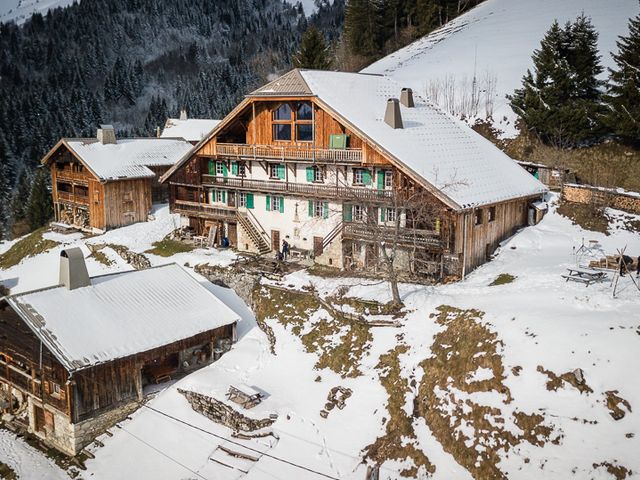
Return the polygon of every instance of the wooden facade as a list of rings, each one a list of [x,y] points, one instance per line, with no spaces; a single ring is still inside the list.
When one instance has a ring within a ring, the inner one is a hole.
[[[5,410],[14,413],[26,408],[31,431],[66,454],[74,455],[90,441],[89,437],[74,438],[70,426],[95,421],[102,426],[99,419],[107,413],[142,400],[144,385],[152,381],[148,372],[159,365],[175,374],[200,367],[213,360],[213,352],[216,342],[221,339],[233,340],[235,324],[227,325],[151,350],[71,372],[66,369],[7,302],[0,303],[0,387],[5,399],[8,393],[12,397]],[[191,366],[185,367],[185,361]]]

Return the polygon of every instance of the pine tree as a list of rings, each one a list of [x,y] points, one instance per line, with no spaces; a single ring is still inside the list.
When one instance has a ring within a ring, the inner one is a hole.
[[[27,220],[32,231],[43,226],[51,219],[53,215],[51,194],[48,185],[48,171],[41,169],[36,174],[31,190],[27,206]]]
[[[27,216],[27,207],[31,186],[31,182],[29,176],[26,171],[23,170],[19,177],[17,185],[13,193],[12,201],[11,205],[12,205],[11,211],[14,222],[17,222],[25,220]]]
[[[307,29],[302,38],[299,50],[293,55],[292,62],[296,68],[304,68],[326,70],[331,67],[331,61],[326,43],[323,36],[316,27],[312,25]]]
[[[380,52],[380,11],[376,0],[350,0],[347,4],[345,12],[345,23],[344,30],[347,43],[351,52],[364,57],[373,57]]]
[[[600,87],[601,83],[596,77],[602,70],[597,52],[597,34],[587,17],[581,16],[573,24],[567,23],[563,28],[555,21],[542,39],[540,48],[534,51],[532,58],[534,65],[533,73],[529,69],[523,79],[523,86],[508,97],[513,110],[521,117],[527,128],[538,134],[543,141],[562,148],[571,147],[600,138],[602,108]]]
[[[629,36],[620,36],[617,42],[618,52],[611,54],[618,68],[609,70],[610,75],[606,99],[609,109],[606,119],[607,124],[615,135],[619,136],[625,143],[640,146],[640,14],[635,18],[629,20]]]

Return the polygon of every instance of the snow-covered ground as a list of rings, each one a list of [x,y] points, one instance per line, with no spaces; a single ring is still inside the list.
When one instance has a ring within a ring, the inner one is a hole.
[[[60,7],[66,7],[79,0],[0,0],[0,23],[14,21],[18,24],[24,23],[30,16],[37,12],[46,14],[48,10]]]
[[[560,276],[577,263],[572,248],[596,239],[606,254],[626,245],[628,254],[640,255],[640,235],[622,229],[617,221],[609,235],[585,231],[552,210],[539,225],[523,230],[506,242],[494,260],[470,274],[465,281],[436,287],[402,284],[401,293],[408,312],[398,328],[371,328],[372,338],[359,364],[360,376],[344,378],[328,369],[314,370],[319,355],[306,351],[300,337],[277,321],[268,321],[276,336],[275,355],[271,354],[266,336],[256,325],[253,314],[232,291],[208,283],[209,288],[225,299],[242,318],[238,343],[217,362],[165,387],[144,407],[100,439],[104,446],[90,448],[96,459],[89,460],[81,478],[226,479],[318,479],[318,472],[333,478],[361,480],[366,475],[361,451],[385,433],[388,394],[380,380],[379,358],[401,343],[408,350],[399,356],[401,376],[420,385],[424,361],[435,356],[436,338],[446,329],[429,315],[442,305],[485,312],[477,321],[497,337],[496,351],[504,368],[501,381],[510,392],[510,402],[498,391],[467,393],[453,387],[435,393],[444,403],[449,395],[497,408],[504,421],[496,426],[521,435],[513,419],[516,412],[541,415],[557,443],[543,442],[538,446],[523,440],[507,451],[499,450],[498,468],[510,479],[612,478],[605,468],[593,466],[606,462],[640,472],[640,384],[635,380],[640,366],[640,294],[627,276],[620,281],[618,298],[613,298],[609,281],[588,286],[565,281]],[[278,417],[273,426],[274,437],[250,441],[231,438],[231,431],[194,412],[178,389],[187,389],[220,398],[230,385],[246,384],[267,393],[267,399],[251,414],[260,418],[275,412]],[[474,478],[422,417],[412,418],[416,443],[434,466],[436,479]],[[390,298],[385,282],[356,279],[314,277],[303,271],[289,275],[280,286],[297,289],[312,282],[323,297],[346,285],[350,296],[386,302]],[[174,218],[162,210],[155,222],[134,225],[88,240],[100,243],[106,238],[142,252],[172,229]],[[19,290],[47,285],[57,272],[56,251],[26,261],[1,275],[14,280]],[[24,455],[25,445],[4,433],[0,438],[0,460],[14,467],[19,454],[22,472],[36,471],[48,462],[29,449]],[[554,391],[546,387],[549,378],[538,366],[559,375],[581,367],[590,392],[581,393],[566,382]],[[242,467],[247,473],[217,464],[218,444],[262,458]],[[199,251],[178,255],[178,263],[229,263],[231,252]],[[333,409],[326,419],[320,416],[330,390],[338,385],[353,390],[343,410]],[[632,406],[622,419],[615,421],[607,410],[605,392],[614,390]],[[470,385],[493,381],[497,370],[484,367],[473,369],[464,377]],[[385,462],[380,478],[397,478],[403,462]],[[454,427],[471,440],[487,435],[469,423]],[[502,272],[517,277],[511,284],[488,286]],[[410,414],[418,387],[410,387],[405,397],[405,410]],[[91,262],[91,274],[108,268]],[[51,465],[50,478],[56,478],[61,472]],[[151,258],[155,264],[176,259]],[[22,478],[41,478],[36,474],[23,473]]]
[[[458,113],[463,102],[469,102],[471,85],[475,72],[480,92],[480,109],[476,116],[465,112],[470,121],[485,117],[485,94],[493,100],[493,124],[507,136],[515,136],[514,114],[504,97],[521,86],[521,80],[527,69],[532,67],[531,55],[555,18],[561,23],[574,20],[581,12],[590,17],[599,34],[598,44],[604,68],[614,66],[610,53],[617,50],[615,42],[618,36],[628,34],[628,20],[640,12],[640,6],[636,0],[487,0],[474,9],[448,23],[444,27],[365,68],[364,72],[389,74],[397,81],[428,97],[435,97],[431,86],[440,84],[438,103],[449,112],[452,108]],[[455,94],[446,94],[453,85]],[[606,68],[602,78],[607,75]]]

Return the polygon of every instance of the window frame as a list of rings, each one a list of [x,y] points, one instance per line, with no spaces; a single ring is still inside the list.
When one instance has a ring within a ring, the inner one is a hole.
[[[280,203],[281,197],[276,195],[272,195],[270,201],[270,211],[273,211],[280,212]]]
[[[477,209],[474,213],[474,226],[479,226],[483,225],[484,221],[484,216],[483,209]]]
[[[314,117],[313,112],[314,106],[312,102],[304,101],[298,102],[282,102],[272,109],[271,116],[272,141],[276,142],[297,143],[312,143],[315,139]],[[300,139],[298,132],[298,126],[311,125],[311,138],[307,139]],[[291,113],[290,119],[276,119],[276,114],[283,105],[287,105]],[[308,105],[311,110],[311,119],[304,119],[298,118],[298,112],[302,105]],[[289,135],[290,139],[285,139],[277,138],[276,132],[278,131],[277,126],[285,126],[288,125]]]
[[[358,204],[354,204],[353,206],[352,204],[352,221],[355,222],[365,222],[366,220],[366,210],[363,206]]]
[[[496,206],[490,206],[488,210],[488,222],[490,223],[495,221],[496,219]]]
[[[353,185],[362,186],[364,185],[364,170],[360,168],[357,168],[353,170]]]
[[[397,208],[393,207],[384,207],[386,208],[385,215],[385,222],[391,222],[395,223],[397,219]],[[394,212],[392,216],[390,212]]]
[[[224,174],[225,166],[223,162],[217,161],[215,165],[215,168],[216,176],[224,176]]]
[[[214,190],[214,203],[225,203],[224,200],[224,192],[221,190]]]
[[[238,195],[238,207],[242,208],[246,208],[247,202],[247,192],[239,192]]]
[[[314,176],[313,182],[316,183],[324,183],[325,181],[325,176],[324,172],[322,168],[318,166],[313,166],[313,178]]]
[[[392,189],[393,187],[393,171],[391,170],[385,170],[384,177],[384,188],[387,189]]]

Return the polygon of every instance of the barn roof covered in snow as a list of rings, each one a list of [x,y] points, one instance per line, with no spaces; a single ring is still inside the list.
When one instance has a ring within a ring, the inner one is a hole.
[[[253,99],[263,97],[313,97],[317,103],[358,135],[383,152],[398,168],[411,176],[430,190],[452,208],[459,210],[525,197],[532,197],[545,192],[547,188],[486,139],[427,100],[414,94],[415,107],[410,108],[400,104],[403,127],[394,129],[384,122],[387,99],[400,97],[402,86],[385,76],[380,75],[296,69],[252,92],[204,139],[194,148],[194,152],[216,135]],[[191,155],[186,155],[161,178],[165,182]]]
[[[191,150],[192,144],[182,138],[152,138],[140,138],[118,139],[116,143],[102,143],[95,138],[66,138],[61,140],[44,158],[42,162],[46,164],[53,158],[53,154],[63,145],[95,175],[99,180],[108,181],[138,178],[149,178],[156,175],[149,167],[165,166],[170,167]]]
[[[70,290],[63,285],[9,296],[5,299],[23,319],[56,357],[70,371],[80,370],[101,363],[143,352],[200,334],[238,321],[240,317],[209,290],[176,263],[148,269],[100,276],[91,279],[91,285]]]
[[[166,122],[165,126],[160,136],[162,138],[182,138],[190,142],[198,142],[207,136],[220,122],[220,120],[214,119],[183,119],[169,118]]]

